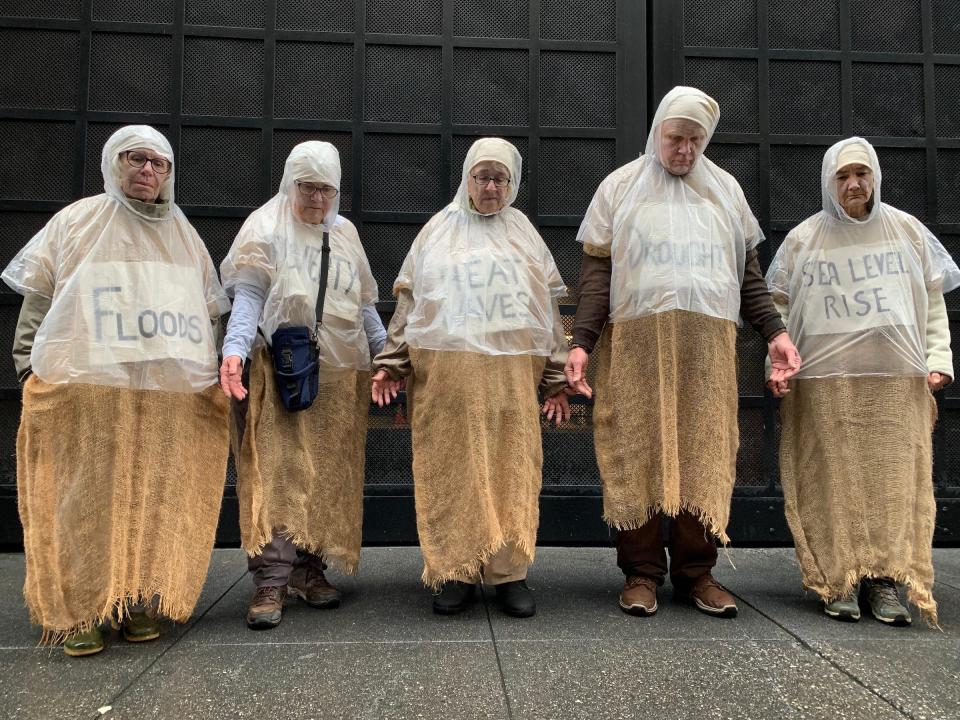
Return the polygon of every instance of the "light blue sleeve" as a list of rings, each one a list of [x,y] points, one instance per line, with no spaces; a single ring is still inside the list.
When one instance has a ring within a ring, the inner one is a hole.
[[[239,356],[244,362],[248,356],[257,332],[259,319],[265,303],[266,291],[256,285],[240,282],[235,287],[235,294],[231,313],[223,346],[223,357],[234,355]]]
[[[364,330],[368,341],[371,359],[381,352],[386,340],[387,334],[374,304],[363,305],[362,311],[363,315]]]

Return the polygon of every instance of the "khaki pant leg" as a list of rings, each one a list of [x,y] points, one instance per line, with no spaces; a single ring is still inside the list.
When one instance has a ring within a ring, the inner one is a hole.
[[[508,542],[503,548],[491,557],[483,569],[483,582],[488,585],[496,585],[526,579],[528,567],[526,562],[517,563],[513,561],[514,545]]]

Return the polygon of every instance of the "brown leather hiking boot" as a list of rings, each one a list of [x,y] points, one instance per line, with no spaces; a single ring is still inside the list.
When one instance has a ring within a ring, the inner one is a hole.
[[[714,579],[710,573],[706,573],[695,580],[687,593],[681,593],[681,597],[693,603],[699,611],[714,617],[729,618],[736,617],[738,610],[733,596],[719,583]]]
[[[629,614],[639,616],[650,616],[656,613],[658,608],[657,595],[657,582],[650,578],[639,576],[628,576],[624,588],[619,597],[619,604],[622,610]]]
[[[340,604],[340,592],[331,584],[327,581],[321,569],[308,565],[294,567],[289,577],[287,589],[290,595],[297,597],[312,607],[328,609],[337,608]]]
[[[283,606],[287,593],[287,588],[283,586],[267,586],[257,588],[249,603],[246,621],[249,628],[256,630],[271,629],[279,625],[282,619]]]

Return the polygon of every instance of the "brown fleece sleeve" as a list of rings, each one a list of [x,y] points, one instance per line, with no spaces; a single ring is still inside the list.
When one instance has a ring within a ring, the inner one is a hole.
[[[402,288],[398,297],[397,304],[390,322],[384,347],[374,359],[372,364],[374,373],[380,369],[385,369],[392,380],[398,380],[411,374],[412,368],[409,357],[408,345],[405,340],[405,327],[407,323],[407,318],[414,305],[412,293],[408,288]]]
[[[768,342],[786,330],[780,315],[775,306],[766,283],[760,269],[757,249],[747,251],[745,262],[744,274],[741,289],[741,316]]]
[[[588,354],[592,351],[601,334],[609,314],[610,300],[610,288],[612,269],[611,257],[598,257],[585,252],[582,258],[578,305],[572,329],[572,342],[574,346],[581,346]]]

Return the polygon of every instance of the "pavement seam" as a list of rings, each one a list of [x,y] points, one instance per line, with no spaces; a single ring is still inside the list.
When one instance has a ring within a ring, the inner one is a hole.
[[[485,592],[482,584],[480,584],[480,591],[483,598],[484,608],[486,613],[499,674],[508,720],[513,720],[513,714],[500,655],[496,633],[493,624],[486,592]]]
[[[107,701],[104,705],[112,706],[135,684],[163,657],[191,632],[198,623],[239,583],[249,574],[245,572],[226,588],[223,593],[210,603],[204,611],[189,623],[183,633],[176,638],[151,661],[147,665],[147,666],[118,691],[114,696]],[[101,712],[97,711],[91,718],[102,718]]]
[[[727,589],[732,595],[759,614],[771,622],[793,638],[803,648],[826,662],[843,675],[847,677],[853,682],[888,705],[896,712],[912,720],[918,720],[915,716],[881,693],[869,686],[854,674],[846,669],[802,638],[799,634],[795,633],[773,617],[748,601],[744,597]]]

